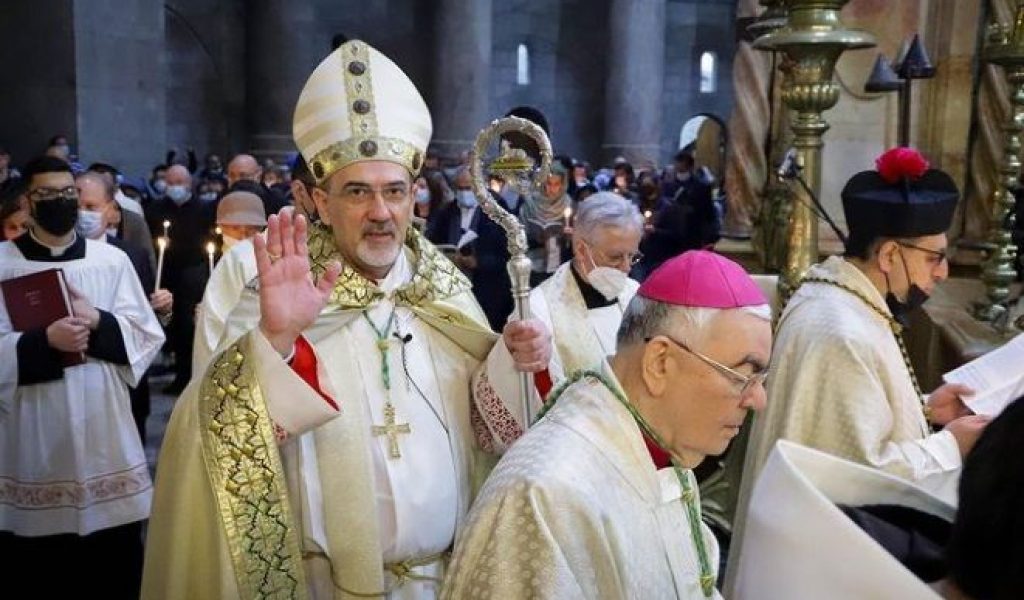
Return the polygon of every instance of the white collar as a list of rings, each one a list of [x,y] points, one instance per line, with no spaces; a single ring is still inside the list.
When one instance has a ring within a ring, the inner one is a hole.
[[[61,256],[78,240],[78,233],[73,231],[73,236],[68,244],[59,246],[52,246],[45,243],[35,236],[34,232],[30,227],[29,234],[33,240],[50,251],[50,256],[55,257]]]

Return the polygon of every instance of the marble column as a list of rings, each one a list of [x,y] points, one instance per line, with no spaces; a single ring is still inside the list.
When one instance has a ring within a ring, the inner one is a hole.
[[[434,130],[432,144],[442,156],[455,157],[472,146],[478,132],[499,114],[492,113],[489,105],[492,44],[492,0],[439,0],[437,4],[436,37],[433,100],[431,107]]]
[[[246,5],[246,123],[249,134],[247,151],[261,158],[271,158],[277,161],[296,149],[292,137],[292,120],[297,99],[306,80],[320,61],[330,53],[329,43],[310,33],[318,31],[315,6],[308,2],[289,2],[285,0],[249,0]]]
[[[615,156],[623,156],[634,164],[650,161],[660,165],[660,144],[662,129],[662,98],[664,78],[666,0],[612,0],[609,11],[608,74],[606,88],[604,142],[602,146],[604,157],[608,163]]]

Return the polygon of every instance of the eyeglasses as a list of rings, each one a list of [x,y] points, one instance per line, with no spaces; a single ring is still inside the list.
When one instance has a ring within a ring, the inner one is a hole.
[[[328,194],[339,197],[349,205],[358,206],[367,206],[379,195],[388,205],[399,205],[405,202],[409,195],[408,187],[404,184],[398,184],[388,185],[378,189],[367,185],[353,184],[347,184],[337,193]]]
[[[955,248],[946,248],[939,250],[932,249],[920,246],[907,242],[897,240],[896,242],[899,246],[913,249],[921,251],[933,257],[936,264],[952,259],[955,254]]]
[[[600,256],[603,262],[610,266],[619,266],[625,264],[629,266],[634,266],[643,260],[644,256],[642,252],[628,253],[623,253],[612,256],[606,254],[591,244],[587,243],[587,247],[594,253]]]
[[[765,383],[770,370],[767,368],[747,376],[701,353],[691,349],[685,344],[665,334],[659,334],[663,337],[667,339],[677,346],[693,355],[728,379],[734,384],[740,397],[745,396],[754,386]],[[644,342],[649,342],[654,338],[646,338]]]
[[[77,191],[74,185],[59,189],[57,188],[41,187],[30,190],[26,195],[31,202],[42,202],[60,199],[73,199],[77,201],[78,197]]]

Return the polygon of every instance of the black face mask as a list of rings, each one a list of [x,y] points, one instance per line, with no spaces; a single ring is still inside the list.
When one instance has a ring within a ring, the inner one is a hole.
[[[906,327],[909,325],[910,313],[914,310],[921,307],[929,299],[929,295],[915,283],[910,280],[909,271],[901,250],[900,255],[904,265],[904,271],[910,285],[907,293],[907,297],[905,301],[899,301],[891,289],[886,293],[885,300],[887,305],[894,317],[902,326]],[[888,275],[886,275],[887,289],[889,286]]]
[[[40,201],[33,203],[32,216],[35,223],[46,232],[55,236],[62,236],[70,232],[74,227],[77,221],[79,207],[77,198],[61,196],[51,200]]]

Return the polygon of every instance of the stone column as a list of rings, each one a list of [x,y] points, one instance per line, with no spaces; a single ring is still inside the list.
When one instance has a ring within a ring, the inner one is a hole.
[[[666,0],[612,0],[609,11],[608,76],[606,85],[604,142],[602,148],[606,162],[617,156],[623,156],[633,164],[650,161],[660,165],[660,144],[662,129],[662,98],[664,74]]]
[[[442,156],[457,157],[462,152],[470,149],[479,131],[499,115],[492,112],[489,105],[492,44],[492,0],[441,0],[437,3],[436,38],[433,98],[431,109],[434,126],[432,144]]]
[[[329,44],[311,33],[318,31],[314,4],[306,2],[289,2],[285,0],[250,0],[246,5],[246,109],[248,136],[248,151],[260,158],[268,157],[278,161],[296,149],[292,137],[292,123],[295,106],[300,92],[308,77],[319,62],[330,53]]]

